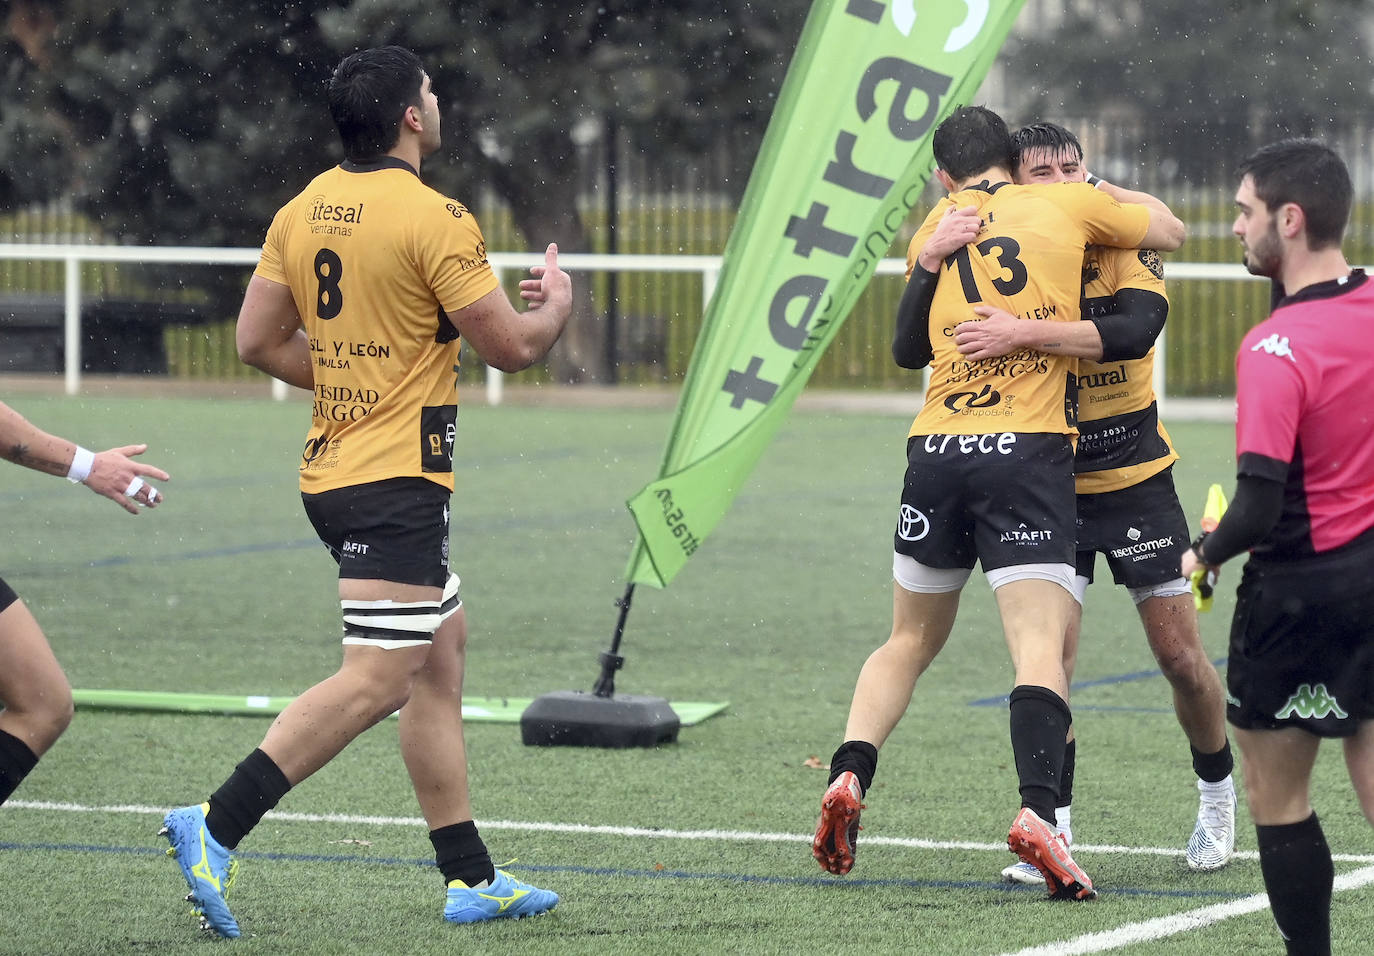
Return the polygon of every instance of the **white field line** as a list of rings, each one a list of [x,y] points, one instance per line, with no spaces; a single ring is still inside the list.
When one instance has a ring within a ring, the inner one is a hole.
[[[505,821],[481,820],[481,829],[604,835],[655,839],[702,840],[741,842],[811,843],[812,835],[731,830],[689,830],[531,821]],[[58,812],[163,816],[169,808],[138,805],[92,806],[62,802],[9,800],[0,810],[19,809]],[[318,822],[386,826],[425,827],[425,821],[419,817],[372,816],[351,814],[318,814],[272,811],[265,818],[293,822]],[[1008,852],[1005,842],[991,843],[874,836],[864,836],[864,846],[885,846],[932,850],[962,850]],[[1181,856],[1183,851],[1175,848],[1135,847],[1074,843],[1075,851],[1091,854]],[[1374,855],[1332,854],[1335,862],[1374,864]],[[1259,859],[1255,851],[1236,851],[1235,859]]]
[[[1270,906],[1267,894],[1258,894],[1226,903],[1212,905],[1173,915],[1124,925],[1111,930],[1098,931],[1070,939],[1028,948],[1003,956],[1068,956],[1103,952],[1128,946],[1157,940],[1180,933],[1199,929],[1230,918],[1266,909]],[[1338,892],[1358,889],[1374,882],[1374,866],[1368,866],[1335,877],[1334,890]]]

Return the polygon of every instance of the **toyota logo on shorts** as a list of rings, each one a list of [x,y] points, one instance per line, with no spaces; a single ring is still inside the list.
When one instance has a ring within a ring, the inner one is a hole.
[[[930,525],[927,518],[922,512],[908,505],[902,504],[900,511],[897,533],[900,538],[907,541],[919,541],[927,535],[930,529]]]

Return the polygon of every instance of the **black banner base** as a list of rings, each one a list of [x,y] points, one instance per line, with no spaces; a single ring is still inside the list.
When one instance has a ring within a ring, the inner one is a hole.
[[[580,691],[556,691],[535,698],[523,712],[520,721],[523,744],[530,746],[574,746],[608,748],[652,747],[676,741],[681,723],[665,698],[645,696],[619,695],[604,697]]]

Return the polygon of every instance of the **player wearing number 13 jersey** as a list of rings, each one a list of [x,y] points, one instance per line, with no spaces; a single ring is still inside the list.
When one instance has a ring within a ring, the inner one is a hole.
[[[206,801],[170,811],[163,827],[205,927],[226,938],[241,934],[224,898],[235,871],[233,850],[290,789],[320,769],[365,729],[399,710],[400,747],[445,885],[444,919],[461,923],[545,912],[559,898],[495,869],[473,820],[468,790],[461,701],[466,625],[457,576],[449,569],[449,524],[459,334],[487,363],[510,372],[538,361],[557,339],[571,311],[571,285],[552,244],[520,291],[530,308],[516,312],[487,263],[481,232],[464,206],[426,187],[419,179],[420,161],[440,147],[439,103],[419,59],[407,49],[387,46],[353,53],[338,65],[328,83],[329,108],[343,144],[346,161],[318,177],[276,215],[245,296],[235,333],[244,362],[314,394],[313,418],[299,470],[305,513],[338,566],[343,652],[338,672],[303,692],[280,714],[261,742]]]
[[[888,641],[869,656],[859,675],[842,744],[831,759],[831,785],[823,799],[812,853],[825,869],[840,874],[850,869],[861,801],[873,778],[879,749],[910,704],[915,684],[949,638],[963,585],[979,561],[994,590],[1016,674],[1010,697],[1011,744],[1020,788],[1020,810],[1008,833],[1008,848],[1040,871],[1053,898],[1080,900],[1096,895],[1091,882],[1054,834],[1052,824],[1070,717],[1061,655],[1071,599],[1074,543],[1073,437],[1075,430],[1072,383],[1077,362],[1028,352],[986,362],[968,361],[953,343],[956,326],[978,318],[977,307],[998,307],[1032,321],[1071,322],[1078,318],[1083,248],[1090,243],[1175,249],[1183,240],[1183,225],[1166,210],[1124,205],[1088,186],[1020,187],[1010,183],[1014,145],[1002,119],[984,107],[959,108],[934,131],[933,146],[940,180],[949,192],[911,241],[909,284],[900,306],[892,353],[900,366],[915,368],[934,362],[924,405],[909,432],[908,461],[894,546],[893,626]]]
[[[934,359],[925,402],[911,429],[911,435],[1011,432],[1072,434],[1076,432],[1076,407],[1073,380],[1078,367],[1073,359],[1026,350],[996,359],[969,362],[955,347],[954,334],[957,325],[975,318],[974,305],[996,306],[1025,319],[1055,323],[1079,319],[1083,254],[1087,244],[1133,247],[1148,227],[1148,212],[1143,206],[1122,204],[1085,184],[1056,190],[983,180],[966,185],[939,202],[909,243],[908,279],[918,267],[918,258],[946,215],[957,209],[970,210],[981,221],[974,239],[945,257],[930,307],[929,333]]]

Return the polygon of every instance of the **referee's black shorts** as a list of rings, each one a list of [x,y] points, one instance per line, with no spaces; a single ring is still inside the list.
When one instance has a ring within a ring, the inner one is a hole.
[[[1371,529],[1337,550],[1295,560],[1274,562],[1253,557],[1244,567],[1232,625],[1227,674],[1229,721],[1245,730],[1297,727],[1322,737],[1348,737],[1359,731],[1359,721],[1374,719],[1374,591],[1367,576],[1374,558],[1374,533]]]

